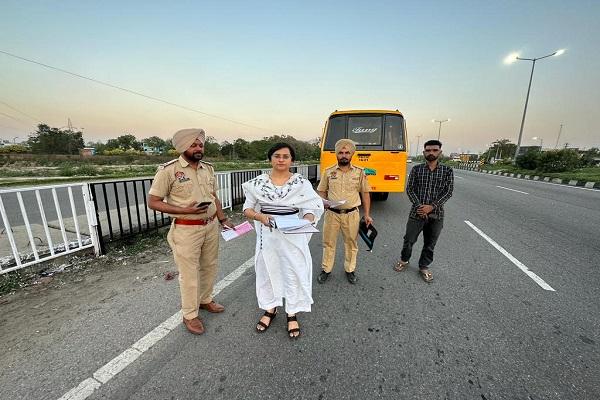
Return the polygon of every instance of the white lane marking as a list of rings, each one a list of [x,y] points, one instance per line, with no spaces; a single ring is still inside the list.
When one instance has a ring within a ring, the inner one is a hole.
[[[564,184],[555,183],[551,182],[547,182],[540,180],[526,179],[507,176],[498,175],[492,174],[487,174],[483,173],[482,175],[492,177],[501,178],[505,178],[528,182],[533,182],[541,184],[545,184],[557,186],[564,188],[583,190],[585,190],[600,193],[600,190],[596,189],[581,187]],[[472,171],[465,171],[468,172],[474,172]]]
[[[469,226],[489,243],[494,247],[502,254],[506,257],[514,264],[545,290],[552,291],[556,291],[536,274],[528,269],[528,267],[523,264],[502,247],[469,221],[463,221]]]
[[[461,179],[466,179],[463,177],[454,175],[456,176],[453,177]]]
[[[59,400],[82,400],[87,398],[96,390],[106,383],[129,365],[150,348],[167,335],[174,329],[181,325],[182,314],[180,310],[127,349],[93,373],[93,377],[85,379],[80,384],[63,395]],[[232,272],[225,277],[215,285],[213,292],[213,296],[215,296],[236,280],[247,270],[254,266],[254,256],[253,256]]]
[[[496,187],[507,190],[516,192],[528,195],[529,193],[518,190],[505,187],[496,185]]]

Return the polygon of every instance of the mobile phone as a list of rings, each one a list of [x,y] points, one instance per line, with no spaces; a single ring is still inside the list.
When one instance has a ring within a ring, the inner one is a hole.
[[[200,203],[196,206],[199,208],[203,208],[208,206],[213,202],[209,201],[205,201]]]

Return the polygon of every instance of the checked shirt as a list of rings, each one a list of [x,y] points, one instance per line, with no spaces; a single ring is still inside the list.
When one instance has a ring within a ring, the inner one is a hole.
[[[435,215],[440,221],[444,216],[443,204],[452,196],[454,180],[453,171],[451,167],[439,164],[432,172],[426,163],[414,166],[410,172],[406,191],[409,198],[413,205],[410,212],[410,218],[419,218],[417,214],[417,208],[421,205],[427,204],[435,207],[429,216]]]

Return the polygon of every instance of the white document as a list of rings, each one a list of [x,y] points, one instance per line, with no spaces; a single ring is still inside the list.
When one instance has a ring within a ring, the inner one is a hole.
[[[302,233],[311,233],[320,232],[312,224],[310,221],[300,218],[296,215],[291,215],[287,216],[274,216],[276,227],[280,231],[285,234]]]
[[[325,207],[333,208],[337,207],[346,203],[346,200],[331,200],[323,199],[323,203]]]

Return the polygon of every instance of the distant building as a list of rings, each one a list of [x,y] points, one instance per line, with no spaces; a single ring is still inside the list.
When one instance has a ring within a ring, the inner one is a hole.
[[[462,162],[477,161],[479,158],[479,154],[467,153],[461,153],[459,157],[460,161]]]
[[[163,150],[162,148],[158,147],[152,147],[145,144],[143,144],[143,151],[147,154],[162,154]]]
[[[88,156],[94,156],[96,152],[96,149],[93,147],[85,147],[82,149],[80,149],[80,155],[85,157]]]

